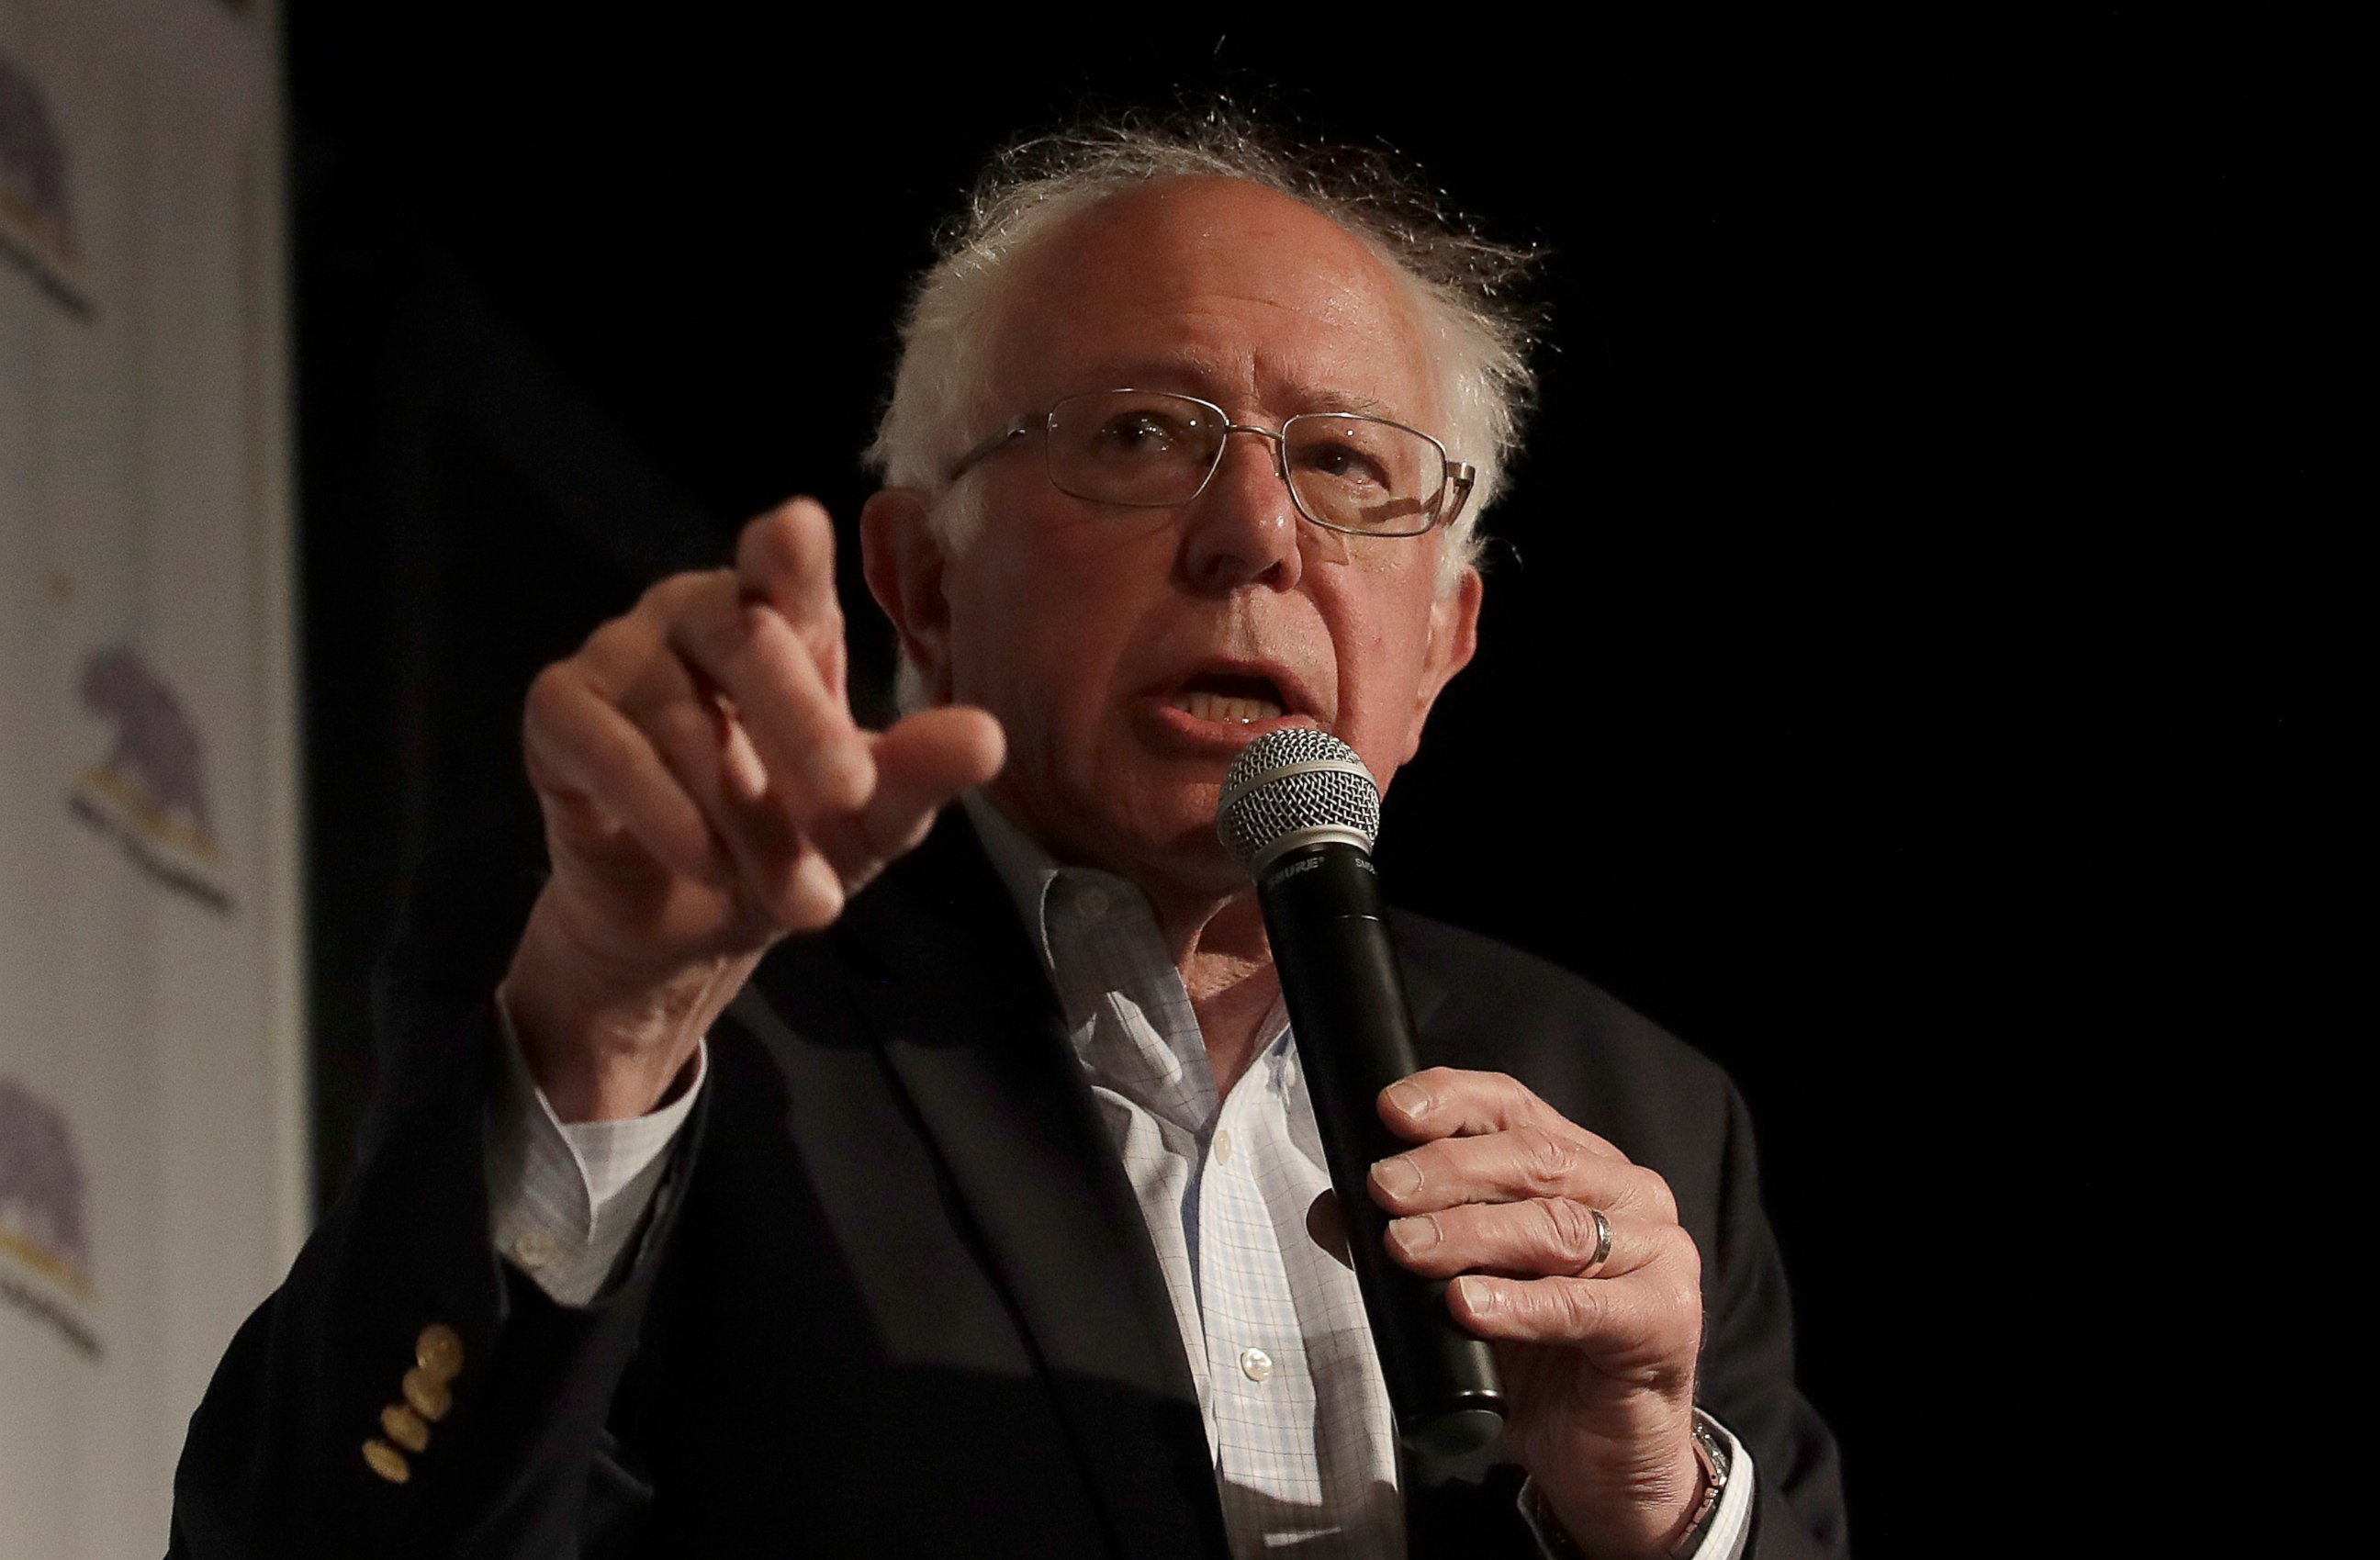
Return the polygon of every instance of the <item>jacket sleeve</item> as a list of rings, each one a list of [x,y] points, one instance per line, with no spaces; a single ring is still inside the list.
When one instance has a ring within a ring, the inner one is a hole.
[[[630,1355],[677,1199],[664,1192],[607,1293],[583,1308],[558,1305],[490,1246],[480,1131],[494,1022],[485,1006],[459,1024],[432,1080],[371,1150],[282,1284],[236,1335],[191,1423],[176,1481],[172,1554],[200,1560],[289,1555],[525,1557],[577,1554],[582,1534],[631,1518],[646,1494],[611,1458],[603,1427],[613,1395]],[[459,1368],[445,1385],[446,1407],[418,1454],[395,1450],[406,1477],[395,1482],[366,1460],[367,1441],[392,1442],[382,1411],[406,1403],[421,1333],[436,1324],[461,1340]],[[688,1154],[707,1113],[699,1107],[677,1152]]]
[[[1753,1533],[1747,1554],[1754,1560],[1841,1560],[1848,1553],[1839,1456],[1832,1433],[1794,1385],[1791,1308],[1781,1258],[1761,1202],[1749,1110],[1731,1082],[1727,1088],[1727,1123],[1721,1155],[1717,1239],[1705,1264],[1706,1338],[1697,1394],[1706,1409],[1747,1445],[1756,1468]]]
[[[523,908],[483,888],[478,899],[417,895],[444,915],[430,933],[409,925],[383,967],[376,1010],[382,1075],[358,1167],[278,1288],[237,1330],[191,1422],[176,1477],[169,1554],[191,1560],[253,1560],[261,1556],[527,1557],[601,1554],[630,1533],[650,1492],[614,1460],[603,1424],[629,1357],[708,1116],[707,1091],[680,1138],[660,1194],[604,1292],[586,1307],[561,1306],[493,1252],[483,1165],[483,1123],[501,1053],[487,949],[458,961],[448,956],[494,901]],[[383,1410],[405,1404],[424,1332],[446,1329],[413,1391],[430,1409],[427,1445],[407,1452],[383,1423]]]

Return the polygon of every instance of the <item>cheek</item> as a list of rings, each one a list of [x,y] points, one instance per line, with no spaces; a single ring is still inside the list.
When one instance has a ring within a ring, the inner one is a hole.
[[[970,551],[951,587],[955,695],[963,702],[982,703],[1013,726],[1039,727],[1063,721],[1067,711],[1097,698],[1113,668],[1122,640],[1114,591],[1100,589],[1075,558],[1060,550],[1022,548],[987,533]]]
[[[1034,572],[1016,568],[992,536],[980,536],[961,563],[952,570],[949,587],[953,695],[959,702],[983,705],[1008,722],[1017,711],[1013,684],[1026,671],[1035,650],[1030,630],[1042,618],[1041,604],[1029,596]]]
[[[1342,643],[1351,647],[1352,671],[1375,676],[1409,677],[1427,657],[1434,595],[1415,570],[1382,564],[1370,576],[1354,573],[1335,614]]]
[[[1340,647],[1341,719],[1339,734],[1356,747],[1381,780],[1407,756],[1413,720],[1427,660],[1430,632],[1429,595],[1402,587],[1381,590],[1361,603],[1351,603],[1339,616],[1336,638]]]

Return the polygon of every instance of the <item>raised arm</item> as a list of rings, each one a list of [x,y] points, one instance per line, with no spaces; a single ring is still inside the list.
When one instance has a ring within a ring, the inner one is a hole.
[[[544,812],[550,865],[503,986],[529,1071],[563,1121],[639,1117],[666,1097],[716,1015],[777,939],[832,923],[851,893],[925,835],[939,807],[999,768],[1000,728],[979,710],[933,709],[876,734],[853,724],[827,514],[797,499],[747,527],[734,569],[668,578],[537,681],[527,709],[526,762]],[[577,1553],[584,1534],[631,1516],[648,1494],[613,1457],[604,1423],[673,1222],[665,1193],[623,1252],[613,1282],[584,1304],[563,1304],[494,1253],[480,1130],[505,1058],[494,996],[430,969],[399,983],[382,1018],[387,1060],[362,1163],[283,1284],[234,1338],[191,1426],[176,1481],[172,1554],[202,1560],[285,1555],[521,1557]],[[450,901],[427,914],[479,922],[485,905]],[[493,901],[503,886],[468,883],[448,893]],[[685,1139],[698,1144],[705,1111],[697,1103]]]
[[[881,734],[859,730],[848,707],[844,618],[835,596],[832,526],[817,503],[797,499],[747,526],[734,569],[670,577],[534,683],[524,729],[528,770],[542,807],[552,875],[536,903],[505,985],[532,1073],[565,1122],[645,1114],[685,1069],[699,1038],[776,939],[832,923],[850,894],[923,838],[939,808],[1000,768],[1002,733],[989,714],[961,707],[920,711]]]

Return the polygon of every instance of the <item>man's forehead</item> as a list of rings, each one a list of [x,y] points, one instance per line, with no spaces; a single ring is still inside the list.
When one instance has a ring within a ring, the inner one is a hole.
[[[1078,375],[1087,382],[1059,387],[1070,391],[1123,388],[1178,392],[1208,398],[1230,393],[1246,371],[1244,362],[1186,345],[1174,352],[1140,351],[1101,357],[1079,366]],[[1382,416],[1396,410],[1391,404],[1362,388],[1277,371],[1269,374],[1264,389],[1272,396],[1294,404],[1296,411],[1338,412]]]
[[[1005,332],[1004,369],[1029,379],[1071,372],[1148,388],[1225,390],[1240,387],[1261,373],[1269,381],[1252,388],[1297,400],[1304,410],[1373,411],[1411,399],[1415,381],[1427,379],[1425,342],[1404,285],[1367,244],[1317,210],[1278,191],[1234,179],[1183,178],[1159,181],[1114,195],[1061,223],[1026,259]],[[1253,365],[1252,351],[1272,360]]]
[[[1330,290],[1344,295],[1348,307],[1375,308],[1400,296],[1394,275],[1365,242],[1325,214],[1287,194],[1236,179],[1204,177],[1160,179],[1111,195],[1060,223],[1027,262],[1030,274],[1043,284],[1066,287],[1193,285],[1306,305]]]

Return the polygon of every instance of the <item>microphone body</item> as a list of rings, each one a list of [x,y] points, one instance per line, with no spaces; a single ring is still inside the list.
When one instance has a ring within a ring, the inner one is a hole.
[[[1489,1346],[1458,1328],[1444,1309],[1445,1280],[1424,1279],[1397,1264],[1383,1244],[1388,1217],[1368,1192],[1369,1167],[1408,1146],[1380,1121],[1376,1102],[1381,1090],[1417,1070],[1412,1019],[1368,844],[1377,828],[1378,791],[1352,751],[1321,732],[1289,730],[1253,743],[1226,780],[1219,829],[1255,877],[1272,951],[1386,1384],[1412,1485],[1426,1485],[1456,1469],[1493,1441],[1501,1429],[1503,1397]]]

